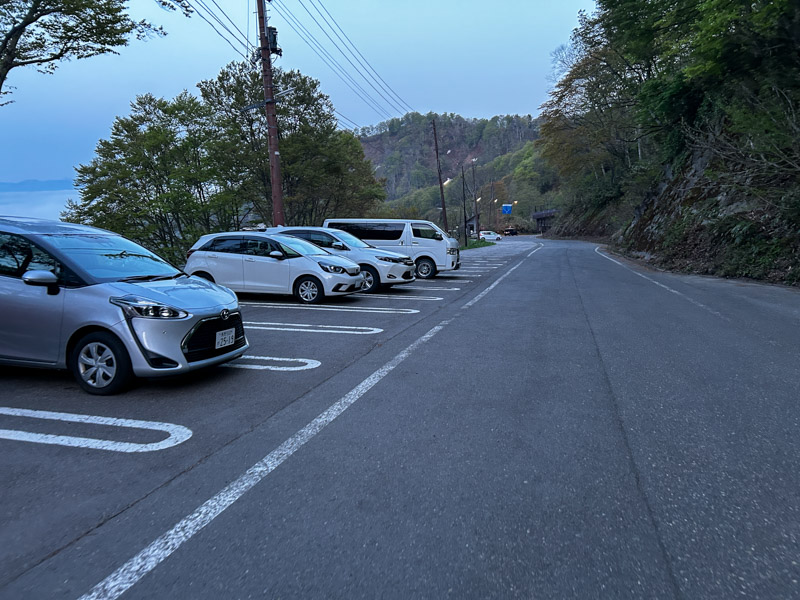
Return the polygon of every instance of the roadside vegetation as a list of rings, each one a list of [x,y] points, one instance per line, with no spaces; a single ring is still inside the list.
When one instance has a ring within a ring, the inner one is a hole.
[[[800,279],[800,10],[800,3],[789,1],[716,0],[643,3],[636,0],[599,0],[596,14],[582,16],[569,44],[554,52],[557,82],[542,113],[540,149],[543,157],[557,172],[564,209],[557,232],[566,235],[611,235],[622,249],[649,256],[670,267],[729,276],[746,276],[795,283]]]

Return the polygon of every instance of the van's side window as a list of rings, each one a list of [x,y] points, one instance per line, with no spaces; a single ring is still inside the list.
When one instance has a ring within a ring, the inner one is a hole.
[[[59,266],[54,258],[21,236],[2,233],[0,237],[0,274],[15,277],[20,277],[29,270],[46,270],[60,275]]]
[[[346,231],[363,240],[394,241],[401,239],[405,227],[405,223],[384,223],[377,222],[373,223],[331,223],[330,226]]]
[[[437,231],[430,226],[422,223],[413,223],[412,226],[413,235],[415,238],[430,239],[435,239],[436,237]]]

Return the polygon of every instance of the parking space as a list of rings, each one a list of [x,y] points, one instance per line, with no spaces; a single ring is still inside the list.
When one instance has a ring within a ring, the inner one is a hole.
[[[187,471],[324,383],[342,376],[346,369],[435,313],[477,293],[506,270],[511,260],[536,246],[534,239],[521,239],[463,253],[461,270],[370,294],[353,295],[308,306],[280,296],[240,295],[240,305],[250,348],[243,357],[227,365],[178,377],[137,382],[132,389],[121,395],[103,398],[85,395],[67,373],[7,368],[0,369],[4,390],[0,411],[0,446],[7,483],[2,492],[0,563],[0,586],[52,553]]]

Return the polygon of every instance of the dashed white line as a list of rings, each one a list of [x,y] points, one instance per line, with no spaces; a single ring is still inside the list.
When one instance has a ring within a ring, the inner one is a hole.
[[[730,321],[730,319],[724,315],[702,303],[680,292],[649,277],[630,268],[626,265],[608,256],[600,251],[599,246],[594,249],[596,253],[606,259],[622,267],[632,273],[680,297],[694,305],[726,321]]]
[[[421,290],[430,291],[460,291],[461,288],[455,287],[436,287],[418,286],[420,287],[412,286],[404,286],[403,289]]]
[[[10,440],[52,445],[57,445],[129,453],[158,451],[180,444],[192,437],[192,430],[176,424],[69,413],[56,412],[6,407],[0,407],[0,414],[17,417],[99,425],[126,428],[153,430],[167,433],[168,437],[158,442],[150,443],[142,443],[124,442],[94,438],[36,433],[20,430],[6,429],[0,430],[0,438]]]
[[[444,328],[451,321],[443,321],[414,342],[278,447],[252,466],[242,475],[183,519],[97,585],[79,600],[111,600],[117,598],[157,566],[279,466],[385,377],[417,349]]]
[[[367,335],[380,333],[385,330],[378,328],[354,326],[320,325],[289,323],[257,322],[253,322],[245,321],[244,324],[247,330],[291,331],[297,332],[320,333],[346,334],[355,335]]]

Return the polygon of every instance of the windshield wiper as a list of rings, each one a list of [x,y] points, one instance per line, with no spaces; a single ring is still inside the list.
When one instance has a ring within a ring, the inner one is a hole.
[[[153,281],[173,279],[186,274],[182,272],[176,274],[166,275],[138,275],[125,277],[119,280],[123,282],[144,281]]]

